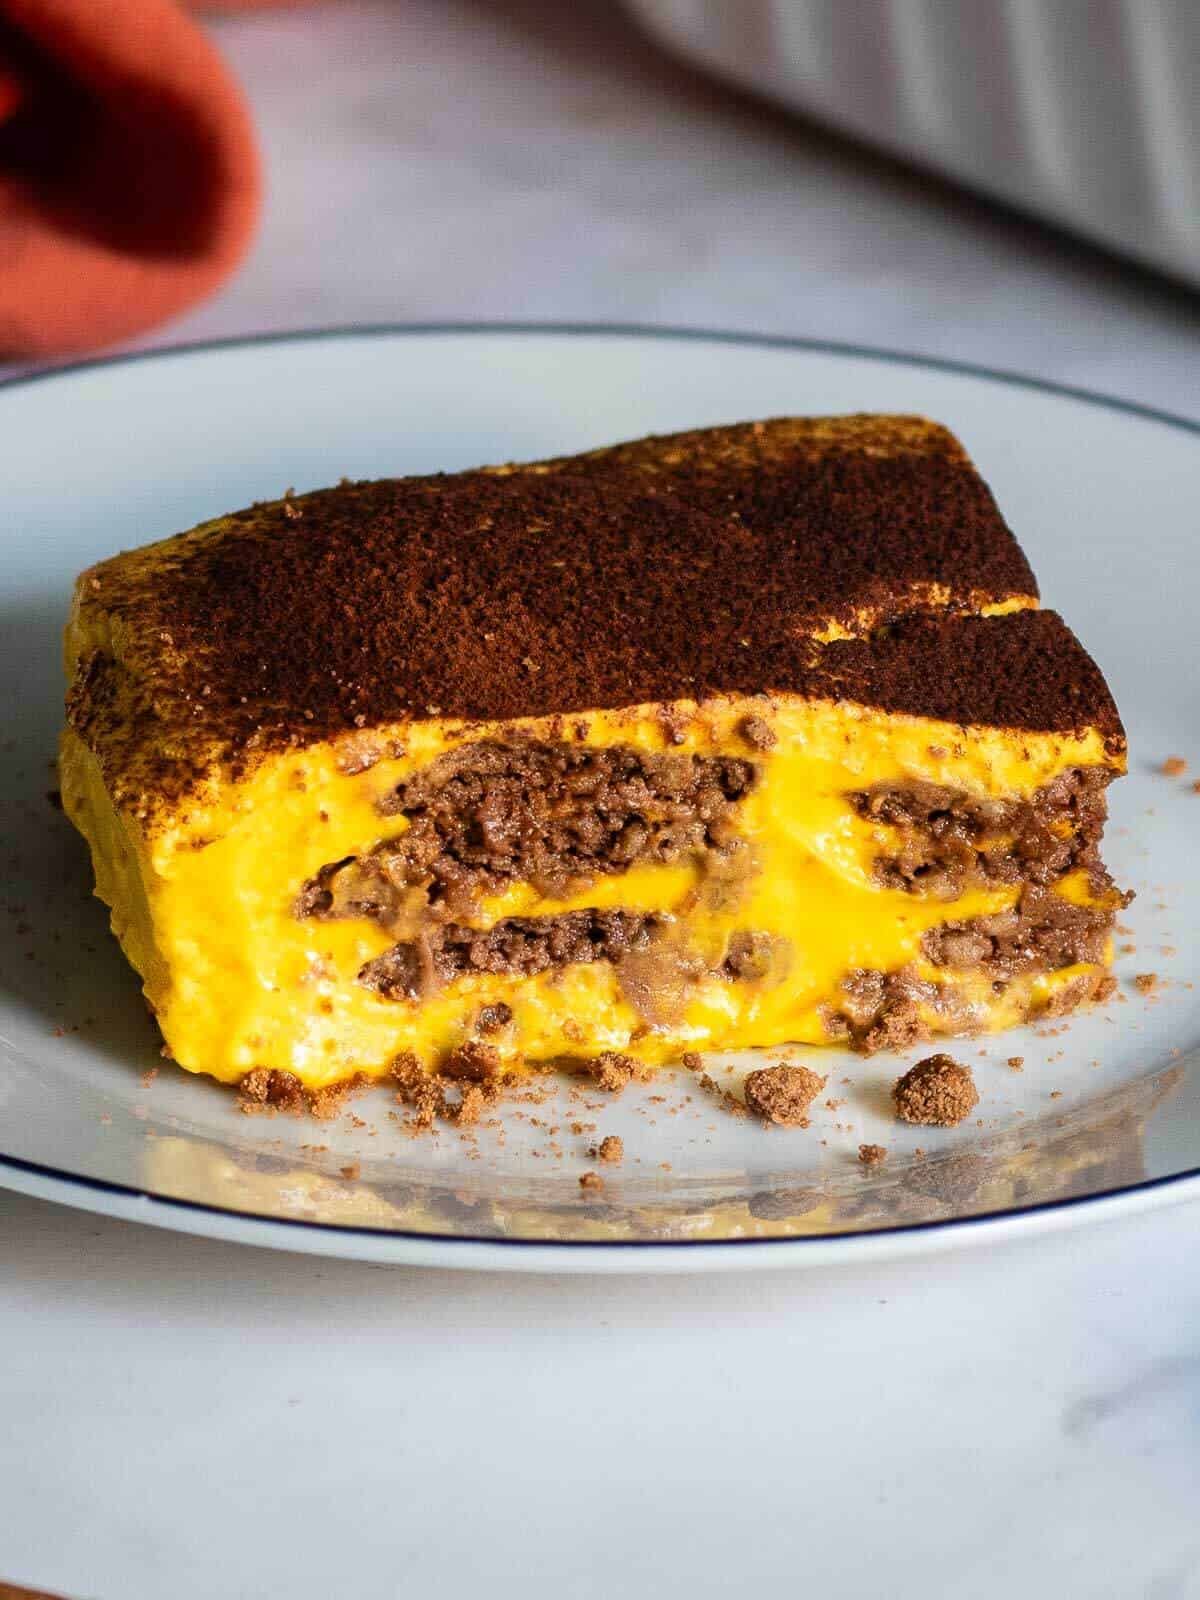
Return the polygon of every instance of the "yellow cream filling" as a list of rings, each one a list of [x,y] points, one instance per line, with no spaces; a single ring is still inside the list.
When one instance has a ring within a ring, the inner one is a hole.
[[[658,707],[566,719],[566,736],[657,751],[737,754],[755,760],[761,780],[737,808],[739,871],[724,876],[687,861],[602,876],[570,899],[548,900],[523,883],[483,903],[478,924],[590,906],[675,913],[691,951],[716,965],[737,929],[778,937],[768,974],[750,981],[703,977],[636,1008],[623,972],[605,963],[569,967],[528,978],[487,975],[459,978],[420,1003],[385,999],[356,981],[360,966],[390,946],[392,935],[368,920],[300,920],[292,910],[299,886],[323,865],[402,832],[403,820],[382,815],[377,801],[412,773],[457,744],[518,733],[552,741],[564,737],[564,722],[547,718],[469,728],[437,720],[371,731],[374,746],[394,752],[362,771],[346,771],[349,740],[265,758],[243,782],[212,782],[201,798],[148,825],[113,807],[96,760],[73,731],[63,736],[63,803],[91,845],[99,895],[112,907],[114,931],[139,972],[171,1053],[184,1067],[232,1081],[258,1066],[286,1069],[315,1089],[358,1072],[380,1076],[401,1048],[432,1062],[469,1036],[478,1006],[503,998],[515,1014],[503,1048],[532,1061],[617,1048],[656,1063],[693,1049],[828,1041],[824,1008],[839,1005],[843,978],[855,967],[893,971],[915,961],[925,976],[940,976],[918,959],[922,934],[932,926],[1004,909],[1015,901],[1015,888],[971,892],[954,902],[923,899],[879,887],[871,873],[893,830],[855,815],[846,791],[914,777],[987,795],[1029,795],[1067,767],[1111,764],[1098,734],[1054,735],[959,727],[833,701],[729,698],[674,706],[686,729],[682,745],[668,745]],[[977,975],[955,975],[959,1015],[979,1027],[1006,1027],[1084,968],[1013,983],[1000,997]],[[778,741],[768,752],[750,751],[737,730],[748,711],[768,722]],[[1062,892],[1086,901],[1087,884],[1069,879]]]

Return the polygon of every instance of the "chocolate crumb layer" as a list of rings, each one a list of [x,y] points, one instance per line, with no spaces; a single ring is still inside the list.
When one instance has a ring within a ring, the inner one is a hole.
[[[899,1078],[893,1088],[893,1100],[900,1120],[921,1125],[952,1127],[963,1121],[978,1104],[979,1097],[970,1069],[946,1054],[935,1054],[918,1063]]]
[[[329,862],[303,886],[296,902],[297,916],[325,919],[365,916],[388,926],[419,896],[427,904],[458,915],[470,911],[481,895],[497,893],[515,881],[532,883],[543,895],[559,897],[601,875],[623,872],[638,864],[674,862],[689,853],[728,848],[737,804],[756,783],[755,765],[739,758],[657,754],[622,746],[601,748],[543,743],[504,744],[481,741],[446,753],[386,797],[380,811],[406,819],[407,830],[364,855]]]
[[[1103,964],[1115,913],[1111,906],[1083,906],[1067,900],[1052,890],[1029,886],[1023,890],[1016,908],[965,921],[950,922],[928,930],[922,938],[922,954],[935,966],[956,970],[980,969],[995,980],[1006,981],[1022,972],[1052,971],[1080,963]]]
[[[421,940],[399,942],[360,968],[357,981],[389,1000],[419,999],[440,985],[469,974],[535,975],[553,968],[599,961],[618,963],[632,953],[644,951],[665,920],[660,915],[590,909],[549,916],[505,918],[485,931],[455,924],[434,925]]]
[[[1074,768],[1062,773],[1028,799],[988,798],[917,780],[882,784],[848,796],[855,810],[866,820],[883,823],[900,831],[899,849],[878,857],[875,874],[886,887],[947,900],[957,899],[967,888],[1022,881],[1044,885],[1079,867],[1088,871],[1098,891],[1111,886],[1097,852],[1107,815],[1105,789],[1116,773],[1106,768]]]
[[[807,1126],[807,1110],[828,1079],[802,1066],[777,1065],[750,1072],[745,1080],[744,1091],[747,1106],[764,1121],[783,1126]]]
[[[842,982],[842,1008],[826,1019],[831,1037],[845,1039],[854,1048],[867,1054],[884,1049],[900,1049],[928,1035],[930,1029],[920,1013],[922,1004],[935,1004],[939,998],[938,986],[918,976],[914,968],[908,967],[889,974],[875,969],[854,969]]]

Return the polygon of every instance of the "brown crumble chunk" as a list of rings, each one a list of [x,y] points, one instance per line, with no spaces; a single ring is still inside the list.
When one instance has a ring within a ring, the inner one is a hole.
[[[782,1126],[808,1126],[807,1111],[814,1098],[825,1086],[827,1079],[802,1066],[779,1065],[751,1072],[746,1078],[744,1088],[746,1103],[763,1121]]]
[[[962,1122],[978,1104],[979,1097],[970,1069],[946,1054],[935,1054],[917,1063],[897,1080],[893,1089],[893,1099],[899,1119],[921,1125],[952,1127]]]
[[[774,747],[777,742],[777,735],[766,720],[756,715],[750,715],[743,718],[739,726],[739,731],[744,741],[757,751],[765,751]]]
[[[607,1135],[600,1142],[594,1152],[596,1159],[604,1163],[618,1165],[624,1160],[624,1145],[621,1136]]]
[[[499,1031],[511,1022],[513,1014],[511,1008],[507,1003],[501,1001],[483,1006],[479,1011],[476,1022],[477,1029],[481,1034],[489,1035]]]
[[[1157,973],[1150,972],[1138,974],[1134,977],[1134,985],[1140,993],[1149,995],[1157,989],[1160,981]]]
[[[619,1094],[634,1078],[643,1078],[646,1074],[641,1065],[631,1057],[617,1052],[607,1051],[585,1063],[585,1069],[597,1086],[613,1094]]]
[[[1019,1072],[1023,1070],[1024,1062],[1025,1057],[1019,1056],[1012,1056],[1007,1059],[1007,1065],[1015,1071]]]
[[[1163,776],[1173,777],[1182,775],[1187,769],[1188,763],[1185,759],[1177,755],[1171,755],[1164,760],[1160,770]]]
[[[357,1180],[360,1176],[361,1172],[361,1167],[359,1162],[352,1162],[340,1167],[341,1176],[349,1181]]]
[[[885,1162],[888,1152],[886,1147],[876,1144],[860,1144],[858,1148],[858,1161],[866,1167],[873,1167]]]
[[[580,1176],[579,1183],[582,1189],[589,1191],[600,1191],[604,1186],[603,1180],[599,1174],[594,1171],[588,1171]]]
[[[474,1040],[468,1040],[450,1053],[440,1066],[440,1076],[456,1081],[482,1083],[497,1080],[503,1074],[503,1062],[499,1051],[494,1046]]]
[[[270,1106],[289,1111],[301,1111],[305,1105],[304,1091],[299,1078],[291,1073],[277,1069],[255,1068],[243,1076],[239,1084],[241,1108],[246,1111],[265,1106]]]

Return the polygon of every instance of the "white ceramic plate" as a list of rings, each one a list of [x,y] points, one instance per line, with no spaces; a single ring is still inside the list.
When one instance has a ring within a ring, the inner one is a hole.
[[[710,1268],[898,1254],[1053,1226],[1200,1194],[1200,994],[1190,987],[1200,891],[1200,793],[1156,771],[1169,753],[1190,756],[1200,774],[1200,676],[1194,667],[1200,429],[1171,417],[1026,381],[878,352],[794,342],[625,329],[385,328],[249,341],[88,365],[0,387],[0,523],[5,571],[0,665],[7,701],[0,774],[4,802],[0,923],[0,1183],[86,1208],[228,1239],[381,1261],[561,1270]],[[88,562],[294,486],[565,453],[629,436],[778,413],[919,410],[949,423],[968,444],[1032,560],[1048,602],[1061,608],[1107,671],[1131,734],[1131,775],[1114,789],[1108,857],[1119,881],[1138,890],[1119,962],[1123,1001],[1060,1025],[961,1044],[982,1091],[981,1122],[949,1133],[900,1129],[887,1114],[887,1091],[902,1061],[818,1052],[843,1105],[819,1109],[808,1132],[769,1131],[725,1116],[685,1075],[614,1100],[525,1107],[473,1150],[454,1133],[416,1141],[402,1134],[380,1089],[335,1124],[240,1116],[229,1093],[162,1062],[133,977],[108,934],[81,843],[47,798],[61,705],[59,634],[74,573]],[[627,1158],[596,1201],[579,1190],[590,1132],[571,1132],[572,1120],[624,1135]],[[887,1145],[888,1162],[868,1171],[855,1158],[862,1141]],[[1152,970],[1161,981],[1148,998],[1130,980]]]

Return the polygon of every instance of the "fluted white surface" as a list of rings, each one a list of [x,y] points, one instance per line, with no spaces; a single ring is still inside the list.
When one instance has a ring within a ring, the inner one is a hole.
[[[1200,282],[1200,10],[1189,0],[993,0],[958,5],[948,0],[667,0],[627,0],[657,37],[694,61],[843,129],[1171,272]]]

